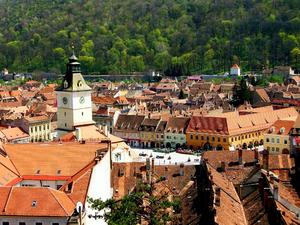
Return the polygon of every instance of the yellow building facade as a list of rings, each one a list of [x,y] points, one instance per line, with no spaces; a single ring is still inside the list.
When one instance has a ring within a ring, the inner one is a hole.
[[[293,108],[285,108],[287,109],[271,110],[267,112],[250,113],[245,115],[241,115],[237,112],[232,112],[214,116],[193,116],[190,121],[186,133],[187,145],[192,149],[215,150],[234,150],[238,148],[245,148],[243,149],[252,148],[264,144],[264,135],[269,128],[279,119],[284,118],[292,118],[298,115],[297,111]]]
[[[290,152],[290,138],[289,133],[293,126],[295,122],[294,121],[290,121],[278,120],[269,129],[264,135],[264,145],[265,149],[269,151],[270,154],[289,154]]]

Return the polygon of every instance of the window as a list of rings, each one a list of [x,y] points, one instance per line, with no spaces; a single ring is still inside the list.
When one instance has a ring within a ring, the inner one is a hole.
[[[59,223],[52,223],[52,225],[59,225]]]
[[[198,140],[198,135],[194,136],[196,137],[196,140]]]
[[[271,142],[274,143],[275,141],[274,137],[273,139],[272,137]]]
[[[41,127],[43,126],[39,126],[39,131],[41,131]]]
[[[35,131],[37,131],[37,127],[35,125]]]
[[[164,136],[165,135],[161,134],[161,138],[164,138]]]
[[[64,116],[66,116],[66,112],[64,112]]]
[[[19,222],[19,225],[26,225],[26,223],[24,222]]]
[[[278,137],[277,139],[277,143],[279,144],[280,143],[280,139]]]
[[[192,141],[193,139],[193,135],[191,133],[190,138]]]
[[[209,141],[209,136],[208,137],[207,135],[206,140]]]
[[[44,225],[40,222],[37,222],[36,225]]]
[[[67,123],[65,123],[65,127],[67,127]]]
[[[284,142],[284,144],[287,144],[287,139],[285,139]]]
[[[275,148],[273,146],[272,149],[273,153],[275,150]]]
[[[235,137],[235,141],[237,141],[237,137]]]
[[[212,137],[212,142],[216,141],[215,140],[215,137]]]
[[[276,148],[276,152],[279,152],[279,148],[277,146]]]
[[[2,222],[2,225],[9,225],[9,222]]]
[[[201,136],[201,140],[204,140],[204,136]]]
[[[83,117],[84,113],[84,112],[81,113]]]
[[[269,142],[270,141],[269,138],[266,138],[266,142]]]

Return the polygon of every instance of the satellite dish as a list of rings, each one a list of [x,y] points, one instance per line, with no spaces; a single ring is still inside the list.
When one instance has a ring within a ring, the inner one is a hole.
[[[81,202],[77,202],[76,207],[77,212],[80,213],[81,213],[83,208],[83,204]]]

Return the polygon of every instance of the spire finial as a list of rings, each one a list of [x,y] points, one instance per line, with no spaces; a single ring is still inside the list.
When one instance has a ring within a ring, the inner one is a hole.
[[[73,42],[71,46],[72,50],[72,54],[75,55],[74,48],[74,44]]]
[[[75,54],[74,47],[74,45],[73,42],[71,46],[72,50],[72,55],[69,59],[70,62],[78,61],[78,60]]]

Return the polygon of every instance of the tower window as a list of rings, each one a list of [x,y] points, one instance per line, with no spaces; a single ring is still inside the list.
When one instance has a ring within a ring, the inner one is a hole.
[[[65,123],[65,127],[67,127],[67,123]]]

